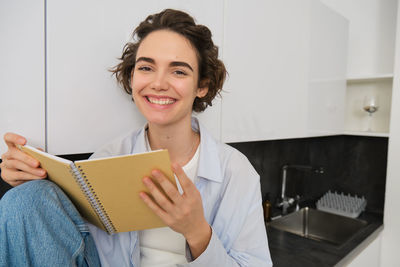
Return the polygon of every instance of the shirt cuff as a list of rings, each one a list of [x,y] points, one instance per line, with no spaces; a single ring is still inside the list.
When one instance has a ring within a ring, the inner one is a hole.
[[[221,258],[225,258],[227,255],[228,257],[227,252],[216,234],[213,228],[210,226],[212,231],[210,240],[207,247],[203,253],[198,257],[194,260],[193,259],[190,250],[189,246],[186,242],[186,250],[185,255],[188,262],[189,266],[223,266],[218,264]]]

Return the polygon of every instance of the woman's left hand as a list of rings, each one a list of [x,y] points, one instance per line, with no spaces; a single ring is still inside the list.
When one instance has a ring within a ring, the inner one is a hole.
[[[181,233],[185,238],[191,250],[192,257],[195,259],[206,249],[211,237],[211,228],[205,219],[200,192],[178,164],[173,164],[173,170],[176,175],[183,190],[182,196],[176,187],[167,179],[163,173],[158,170],[153,170],[151,174],[163,189],[165,194],[159,190],[152,180],[148,177],[143,177],[143,182],[150,192],[154,200],[151,199],[145,192],[141,192],[140,196],[145,203],[162,219],[165,224],[175,231]]]

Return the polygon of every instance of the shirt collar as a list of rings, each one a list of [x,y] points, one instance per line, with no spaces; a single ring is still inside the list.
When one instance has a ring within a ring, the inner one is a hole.
[[[221,166],[217,147],[218,143],[212,136],[198,120],[197,118],[192,117],[191,125],[193,130],[200,132],[201,139],[200,146],[200,156],[198,170],[198,177],[199,177],[217,182],[222,182]],[[137,137],[136,142],[133,143],[132,154],[138,153],[142,153],[146,151],[145,137],[147,124],[141,128],[136,136]]]
[[[218,150],[218,143],[202,124],[200,124],[197,118],[192,118],[192,128],[199,131],[201,136],[200,149],[200,155],[198,171],[198,176],[203,178],[217,182],[222,182],[223,178],[222,176],[220,160]]]
[[[133,140],[132,154],[142,153],[147,151],[145,137],[146,132],[147,124],[140,129],[136,136],[136,140],[134,142]]]

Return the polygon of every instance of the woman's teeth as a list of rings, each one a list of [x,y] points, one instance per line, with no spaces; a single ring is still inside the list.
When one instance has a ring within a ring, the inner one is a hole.
[[[174,103],[175,101],[174,99],[166,98],[160,99],[156,98],[152,98],[148,97],[146,98],[148,99],[150,103],[155,104],[162,105],[166,105]]]

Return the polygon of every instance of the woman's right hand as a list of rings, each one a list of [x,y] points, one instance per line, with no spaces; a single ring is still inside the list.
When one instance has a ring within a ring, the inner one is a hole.
[[[14,133],[6,133],[4,136],[4,140],[8,147],[7,152],[2,155],[2,163],[0,164],[1,172],[1,178],[6,182],[12,186],[16,186],[28,181],[32,180],[43,179],[47,177],[47,173],[44,169],[40,168],[40,162],[17,148],[17,145],[25,145],[27,140],[23,137]]]

